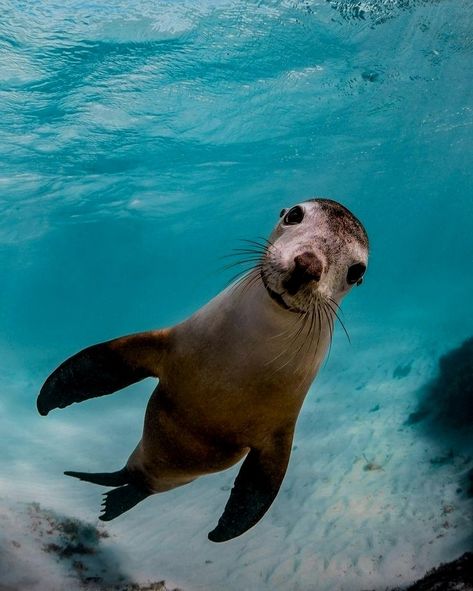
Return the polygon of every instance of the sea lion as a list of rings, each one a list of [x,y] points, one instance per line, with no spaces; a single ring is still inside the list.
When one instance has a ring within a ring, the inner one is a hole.
[[[281,212],[279,221],[268,240],[252,243],[240,253],[255,264],[250,271],[183,322],[171,328],[130,335],[89,347],[69,358],[48,377],[39,394],[37,404],[40,415],[47,415],[50,410],[111,393],[150,376],[160,379],[148,403],[142,438],[123,469],[112,473],[64,472],[82,480],[115,488],[105,494],[102,521],[114,519],[150,495],[186,484],[201,476],[226,469],[245,457],[224,511],[216,527],[207,537],[214,542],[226,541],[244,533],[261,519],[277,495],[288,465],[296,421],[303,401],[329,346],[340,300],[355,284],[360,284],[367,266],[368,237],[360,221],[347,209],[335,201],[317,198],[309,200]]]

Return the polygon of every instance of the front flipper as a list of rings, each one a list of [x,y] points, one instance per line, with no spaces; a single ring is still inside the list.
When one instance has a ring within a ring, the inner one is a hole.
[[[167,331],[153,331],[126,336],[86,348],[65,361],[48,377],[41,390],[37,400],[37,407],[40,414],[45,415],[54,408],[63,408],[73,403],[112,393],[147,377],[158,377],[159,367],[167,341]]]
[[[209,541],[218,542],[224,542],[243,534],[262,518],[276,497],[284,477],[289,459],[292,444],[293,428],[276,434],[260,449],[252,448],[244,461],[237,477],[229,499],[216,528],[208,534]]]

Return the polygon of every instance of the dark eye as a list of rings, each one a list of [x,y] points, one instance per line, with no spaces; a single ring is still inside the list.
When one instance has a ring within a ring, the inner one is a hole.
[[[362,279],[364,274],[366,270],[366,265],[362,263],[358,263],[349,267],[347,275],[347,283],[352,285],[356,283],[358,285],[362,284]]]
[[[304,211],[300,206],[296,206],[289,210],[289,211],[285,216],[283,220],[284,224],[291,225],[297,224],[301,223],[304,217]]]
[[[284,216],[287,210],[288,209],[283,208],[285,209],[282,209],[279,215],[280,218]]]

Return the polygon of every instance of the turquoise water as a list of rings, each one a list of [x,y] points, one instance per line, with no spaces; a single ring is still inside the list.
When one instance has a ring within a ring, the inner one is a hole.
[[[303,410],[286,490],[264,522],[231,548],[217,548],[206,541],[207,528],[216,521],[228,493],[217,494],[235,475],[216,476],[148,503],[107,539],[110,551],[119,547],[127,576],[136,581],[169,579],[185,589],[345,589],[351,591],[413,580],[439,561],[452,559],[471,546],[472,525],[464,498],[455,492],[469,463],[466,437],[454,445],[455,460],[435,471],[434,457],[447,457],[452,443],[402,425],[415,407],[419,389],[435,374],[438,357],[472,335],[473,195],[473,14],[468,0],[273,1],[132,2],[22,2],[0,1],[0,258],[1,444],[4,451],[0,494],[5,506],[36,501],[49,510],[94,523],[100,501],[97,490],[62,478],[63,469],[115,470],[136,443],[151,382],[139,385],[128,393],[74,407],[44,419],[35,413],[35,397],[45,377],[66,357],[87,345],[124,334],[172,324],[192,313],[225,286],[231,275],[221,257],[244,240],[268,235],[282,208],[315,195],[340,200],[364,222],[371,240],[371,259],[365,283],[344,301],[344,319],[351,336],[351,346],[338,329],[330,357]],[[378,522],[363,508],[363,524],[343,512],[354,483],[341,477],[363,454],[390,462],[377,474],[359,472],[359,503],[372,491],[390,491],[391,520]],[[455,508],[451,529],[411,542],[423,549],[415,566],[393,549],[410,523],[416,532],[439,517],[445,504]],[[332,510],[343,514],[343,544],[324,520]],[[367,563],[382,554],[400,566],[392,572],[381,561]],[[335,478],[332,492],[317,497],[326,479]],[[45,573],[30,588],[52,588]],[[399,511],[392,509],[402,497],[414,500]],[[21,565],[27,554],[19,550],[10,561]],[[328,499],[340,493],[340,506]],[[420,473],[423,484],[411,484]]]

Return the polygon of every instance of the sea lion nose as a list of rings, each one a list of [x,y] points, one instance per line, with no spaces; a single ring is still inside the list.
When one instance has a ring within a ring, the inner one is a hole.
[[[319,281],[323,271],[323,264],[316,254],[311,252],[305,252],[294,257],[295,266],[294,273],[308,280],[312,280]]]
[[[324,267],[322,262],[318,256],[311,252],[305,252],[294,257],[294,267],[288,277],[283,282],[283,286],[290,295],[295,295],[303,285],[305,285],[311,281],[320,281]]]

